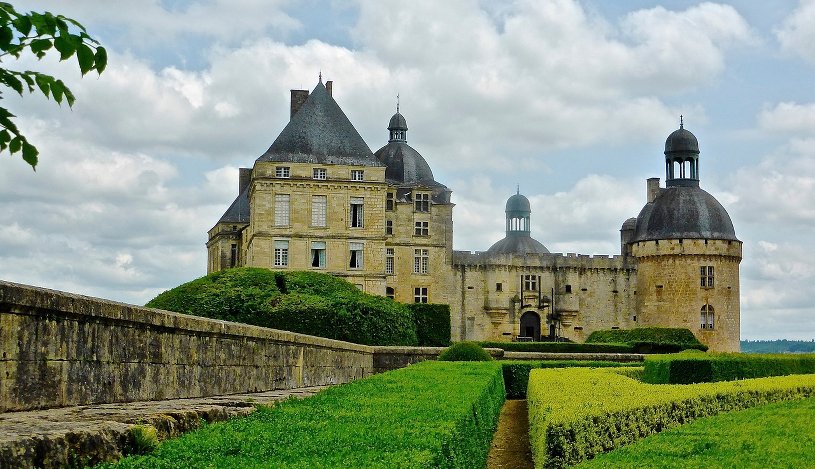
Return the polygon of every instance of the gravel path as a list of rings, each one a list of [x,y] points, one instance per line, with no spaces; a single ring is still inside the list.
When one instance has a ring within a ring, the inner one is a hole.
[[[502,408],[497,429],[492,442],[487,464],[488,469],[534,469],[528,431],[527,400],[507,400]]]

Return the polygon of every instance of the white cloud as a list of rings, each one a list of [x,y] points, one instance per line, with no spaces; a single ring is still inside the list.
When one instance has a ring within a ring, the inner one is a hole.
[[[811,0],[802,0],[797,8],[784,20],[782,24],[775,32],[778,40],[783,50],[798,55],[811,63],[815,64],[815,50],[812,45],[815,41],[815,2]]]
[[[777,104],[773,107],[765,106],[758,115],[758,124],[761,129],[771,132],[811,135],[815,136],[815,103],[811,103],[801,104],[793,102],[782,102]]]

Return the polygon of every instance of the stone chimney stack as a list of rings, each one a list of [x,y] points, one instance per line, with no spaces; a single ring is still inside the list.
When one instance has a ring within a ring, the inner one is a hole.
[[[291,90],[291,97],[290,120],[299,110],[308,97],[310,92],[306,90]]]
[[[329,96],[333,97],[333,81],[329,80],[330,81],[326,81],[325,86]]]
[[[660,192],[660,178],[648,178],[647,181],[647,202],[649,203],[653,202]]]
[[[239,189],[238,194],[240,195],[249,185],[251,181],[252,172],[252,168],[239,168]]]

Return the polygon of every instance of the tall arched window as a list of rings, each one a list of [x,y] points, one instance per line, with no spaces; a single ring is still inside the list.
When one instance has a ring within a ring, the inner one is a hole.
[[[708,304],[702,306],[700,314],[700,328],[703,329],[713,330],[715,327],[715,320],[714,307]]]

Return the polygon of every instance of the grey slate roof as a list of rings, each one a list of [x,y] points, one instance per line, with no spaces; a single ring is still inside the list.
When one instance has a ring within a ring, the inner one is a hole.
[[[698,141],[694,134],[682,127],[679,128],[668,136],[665,143],[665,151],[666,156],[670,153],[681,152],[700,153]]]
[[[249,223],[250,213],[248,195],[249,189],[248,187],[241,193],[240,193],[220,219],[218,223]]]
[[[408,130],[407,123],[406,125],[406,120],[401,113],[398,112],[392,116],[389,122],[388,130]]]
[[[385,176],[387,180],[399,184],[408,184],[419,183],[425,185],[433,186],[441,184],[435,182],[433,174],[427,162],[418,152],[405,142],[401,141],[391,141],[383,147],[376,151],[374,155],[380,162],[386,166]]]
[[[514,194],[506,201],[505,212],[508,213],[512,212],[515,213],[526,213],[527,215],[531,212],[530,203],[527,197],[518,193]]]
[[[324,85],[320,82],[270,147],[257,161],[328,164],[338,164],[368,166],[383,166],[374,156],[367,145],[336,102],[328,93]]]
[[[545,254],[550,252],[544,245],[533,238],[526,233],[520,232],[509,233],[506,237],[492,245],[487,252],[493,254],[506,254],[510,253],[519,254]]]
[[[648,240],[671,239],[704,239],[737,240],[732,222],[726,210],[712,195],[695,185],[675,186],[662,189],[654,201],[646,204],[638,215],[635,231],[632,242]]]

